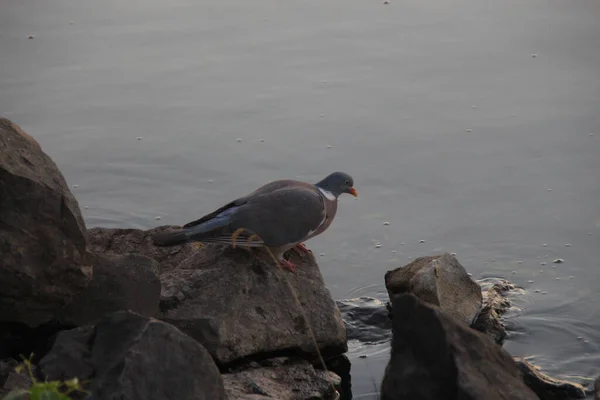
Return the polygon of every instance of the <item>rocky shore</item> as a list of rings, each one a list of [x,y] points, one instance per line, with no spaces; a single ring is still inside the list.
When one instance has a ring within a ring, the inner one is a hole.
[[[147,230],[86,228],[78,204],[59,169],[34,139],[9,120],[0,118],[0,247],[2,254],[0,269],[0,399],[12,391],[29,388],[33,381],[26,371],[15,369],[23,356],[33,355],[33,378],[43,381],[78,379],[89,393],[72,393],[72,399],[122,399],[267,400],[350,399],[347,352],[349,339],[369,343],[391,343],[391,356],[380,388],[380,399],[579,399],[591,393],[592,388],[547,377],[525,360],[512,358],[501,346],[507,334],[501,316],[511,306],[505,295],[516,288],[506,281],[484,289],[470,278],[455,256],[447,253],[418,258],[409,264],[386,273],[384,279],[390,302],[367,298],[333,301],[313,255],[292,255],[299,268],[295,275],[246,250],[221,246],[182,245],[167,248],[153,246],[150,236],[168,226]]]

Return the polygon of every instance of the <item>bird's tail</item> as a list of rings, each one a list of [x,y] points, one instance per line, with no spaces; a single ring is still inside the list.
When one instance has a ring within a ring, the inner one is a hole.
[[[178,244],[183,244],[189,240],[189,232],[184,229],[183,230],[160,232],[156,233],[152,238],[155,245],[160,246],[170,246]]]

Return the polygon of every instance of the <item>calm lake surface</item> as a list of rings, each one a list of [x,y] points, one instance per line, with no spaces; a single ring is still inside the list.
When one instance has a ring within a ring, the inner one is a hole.
[[[424,254],[452,251],[475,279],[503,277],[524,288],[509,321],[515,331],[504,346],[513,355],[530,356],[546,373],[584,383],[600,371],[600,1],[517,0],[383,1],[375,0],[231,1],[0,0],[0,114],[23,126],[58,164],[79,201],[88,226],[149,228],[165,224],[184,224],[271,180],[289,177],[313,182],[338,169],[352,174],[360,197],[342,196],[337,218],[327,232],[306,243],[317,256],[327,285],[336,299],[370,296],[385,300],[384,273]],[[373,399],[389,354],[387,345],[364,347],[351,344],[352,382],[355,399]]]

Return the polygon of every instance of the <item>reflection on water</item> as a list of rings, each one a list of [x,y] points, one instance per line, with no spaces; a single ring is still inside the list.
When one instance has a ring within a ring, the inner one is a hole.
[[[180,0],[135,2],[22,0],[3,4],[0,16],[0,115],[13,119],[37,139],[58,164],[80,202],[87,226],[146,227],[187,222],[275,178],[294,178],[315,182],[334,170],[344,170],[353,175],[360,198],[343,200],[330,230],[306,243],[318,256],[325,282],[336,299],[367,295],[385,300],[384,273],[419,256],[443,251],[454,252],[474,278],[502,277],[524,288],[525,294],[513,300],[520,311],[511,317],[516,330],[504,346],[515,355],[536,355],[536,362],[552,374],[589,376],[597,374],[598,316],[600,269],[600,180],[600,101],[599,2],[592,0],[573,2],[455,0],[451,2],[392,1],[387,5],[374,1],[313,0],[283,3],[270,0],[213,2]],[[373,391],[371,375],[379,383],[387,359],[380,347],[368,359],[353,358],[353,386],[356,399]],[[566,261],[554,266],[557,257]]]

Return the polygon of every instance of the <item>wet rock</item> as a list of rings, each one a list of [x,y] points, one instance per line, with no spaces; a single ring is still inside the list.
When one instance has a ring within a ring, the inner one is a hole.
[[[58,317],[61,324],[69,326],[79,326],[96,322],[107,313],[123,310],[129,310],[144,316],[153,317],[158,315],[161,286],[158,276],[159,265],[156,261],[148,257],[136,254],[114,255],[108,254],[106,255],[95,255],[93,263],[94,275],[92,280],[86,289],[61,311]]]
[[[406,293],[411,293],[427,303],[438,306],[444,311],[470,325],[477,316],[482,307],[482,296],[480,287],[468,275],[464,268],[453,255],[447,253],[417,258],[406,266],[385,272],[385,283],[390,298],[397,294]]]
[[[88,389],[95,400],[121,399],[126,400],[161,398],[211,400],[226,399],[222,379],[216,366],[207,351],[198,343],[171,325],[127,311],[119,311],[107,315],[99,321],[98,325],[82,327],[60,333],[52,349],[40,362],[40,368],[43,375],[47,380],[78,378],[82,380],[91,378],[91,385]]]
[[[86,287],[91,275],[91,267],[85,263],[86,253],[85,227],[79,207],[59,169],[49,156],[45,154],[38,143],[17,125],[6,119],[0,117],[0,253],[0,315],[2,321],[21,322],[33,327],[49,321],[53,315]]]
[[[247,369],[239,372],[222,375],[227,395],[229,400],[270,400],[274,399],[283,400],[300,400],[337,399],[339,395],[336,388],[341,382],[340,378],[334,373],[316,369],[309,363],[303,360],[277,359],[274,366]]]
[[[502,283],[495,283],[483,294],[483,308],[471,327],[479,331],[488,334],[497,344],[502,344],[507,335],[505,327],[501,321],[501,317],[511,306],[510,301],[505,297],[508,292],[515,289],[515,286],[505,281]]]
[[[347,351],[346,332],[340,313],[324,284],[322,276],[312,254],[307,254],[302,258],[292,252],[293,261],[298,265],[297,275],[280,269],[273,261],[257,252],[226,246],[207,245],[201,248],[192,244],[169,247],[157,247],[152,244],[151,235],[168,227],[161,227],[150,231],[107,229],[98,228],[88,231],[89,240],[94,251],[116,254],[136,252],[155,259],[161,266],[160,278],[162,286],[159,318],[177,327],[204,345],[219,364],[223,365],[245,357],[291,351],[298,351],[315,354],[315,347],[303,316],[303,310],[307,315],[321,351],[329,355],[339,354]],[[290,291],[288,279],[303,306],[301,310],[295,297]]]
[[[533,400],[539,398],[523,383],[518,367],[509,354],[485,335],[468,327],[460,320],[422,301],[412,294],[403,294],[392,297],[393,326],[392,352],[381,386],[381,400],[412,399],[490,399]]]
[[[534,365],[522,358],[516,357],[514,359],[520,370],[523,377],[524,382],[538,395],[540,399],[549,400],[558,400],[581,399],[586,397],[585,389],[579,384],[553,378],[540,372]]]
[[[392,324],[385,304],[377,299],[369,297],[361,297],[357,298],[341,300],[336,302],[345,324],[348,340],[358,340],[370,344],[386,341],[391,337],[391,330]]]

